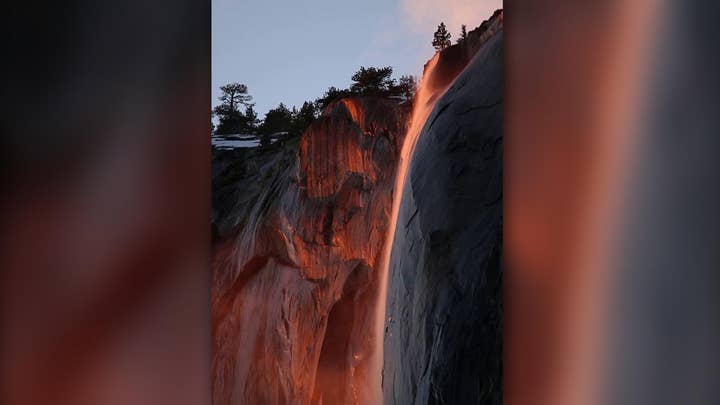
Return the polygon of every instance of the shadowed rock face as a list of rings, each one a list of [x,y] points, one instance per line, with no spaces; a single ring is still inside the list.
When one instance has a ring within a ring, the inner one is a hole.
[[[391,204],[398,147],[406,131],[407,108],[383,99],[365,98],[344,100],[333,105],[299,139],[268,151],[243,151],[242,162],[237,162],[237,155],[216,160],[214,191],[219,199],[214,207],[214,228],[217,239],[213,265],[213,399],[215,404],[305,404],[322,402],[326,404],[364,403],[367,360],[374,347],[373,335],[376,269],[386,235],[387,219]]]
[[[501,327],[502,167],[503,36],[501,30],[487,41],[437,104],[426,122],[415,149],[404,188],[392,252],[389,277],[385,334],[383,388],[385,404],[500,404],[502,400],[501,360],[502,334]],[[459,58],[443,54],[443,58],[454,60]]]

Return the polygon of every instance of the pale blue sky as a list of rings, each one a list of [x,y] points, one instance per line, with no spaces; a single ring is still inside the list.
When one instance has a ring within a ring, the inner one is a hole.
[[[289,106],[299,106],[306,100],[313,100],[322,95],[329,86],[346,87],[350,84],[350,76],[361,66],[393,66],[396,78],[403,74],[419,75],[423,65],[434,53],[431,43],[434,28],[443,19],[455,38],[463,22],[470,28],[477,26],[502,4],[500,0],[241,0],[212,0],[212,71],[213,105],[217,104],[220,85],[237,81],[247,85],[256,105],[256,109],[262,119],[266,111],[282,102]]]

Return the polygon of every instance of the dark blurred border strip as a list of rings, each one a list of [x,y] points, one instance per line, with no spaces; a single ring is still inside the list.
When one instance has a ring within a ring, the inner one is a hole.
[[[549,1],[506,0],[506,72],[504,226],[504,336],[505,404],[720,404],[720,389],[716,383],[720,370],[720,214],[720,179],[718,94],[720,2],[703,0],[673,0]]]
[[[2,86],[2,194],[0,267],[2,271],[2,404],[68,403],[77,404],[197,404],[210,402],[210,323],[209,319],[210,169],[209,117],[210,95],[210,1],[87,1],[9,5],[4,11],[6,85]]]

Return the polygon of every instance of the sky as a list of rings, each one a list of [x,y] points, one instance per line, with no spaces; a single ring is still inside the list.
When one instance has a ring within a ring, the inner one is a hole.
[[[303,102],[319,98],[331,86],[346,88],[351,84],[350,76],[362,66],[393,66],[395,78],[404,74],[421,75],[423,64],[435,54],[430,42],[439,22],[444,21],[455,40],[462,24],[466,24],[469,31],[477,26],[497,9],[502,7],[503,0],[212,0],[212,105],[217,105],[221,85],[231,82],[239,82],[247,85],[260,118],[281,102],[289,106],[301,106]]]

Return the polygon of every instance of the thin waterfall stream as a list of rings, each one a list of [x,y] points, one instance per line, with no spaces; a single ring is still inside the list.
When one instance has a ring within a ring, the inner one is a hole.
[[[411,123],[406,133],[398,162],[391,213],[387,236],[385,240],[380,271],[380,280],[379,291],[376,306],[375,336],[376,346],[371,363],[372,377],[371,388],[375,395],[375,404],[382,404],[383,395],[382,391],[383,347],[385,323],[388,276],[391,262],[391,254],[403,192],[407,178],[407,174],[416,144],[424,126],[435,105],[452,83],[437,88],[437,80],[434,76],[440,54],[438,52],[427,64],[417,92],[411,116]]]

